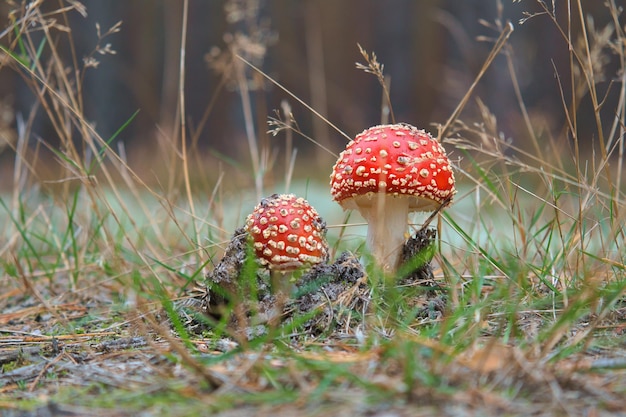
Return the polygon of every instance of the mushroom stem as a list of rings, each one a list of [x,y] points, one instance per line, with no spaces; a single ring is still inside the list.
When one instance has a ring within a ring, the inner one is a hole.
[[[378,193],[373,197],[371,206],[365,210],[361,209],[361,213],[368,223],[367,241],[366,244],[377,265],[386,273],[395,273],[399,265],[402,248],[406,240],[406,232],[408,221],[409,205],[407,199],[391,196],[387,196],[383,193]]]
[[[271,291],[273,295],[283,294],[289,298],[295,286],[294,283],[295,280],[294,275],[294,271],[284,271],[270,270],[270,281]]]
[[[275,326],[279,324],[285,309],[287,302],[291,295],[294,285],[291,281],[293,274],[292,270],[288,272],[282,271],[270,270],[270,279],[271,291],[275,298],[274,306],[269,313],[268,322],[271,326]]]

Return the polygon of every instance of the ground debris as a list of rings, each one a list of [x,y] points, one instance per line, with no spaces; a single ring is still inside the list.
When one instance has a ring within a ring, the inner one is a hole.
[[[356,256],[349,252],[343,252],[333,264],[322,263],[315,265],[301,275],[290,288],[291,294],[274,294],[270,288],[271,276],[265,268],[257,268],[256,273],[256,281],[253,289],[250,282],[242,282],[240,275],[246,259],[247,248],[245,231],[241,228],[235,232],[222,258],[214,270],[208,273],[206,294],[202,298],[201,312],[220,319],[226,310],[228,301],[235,301],[240,314],[233,314],[232,321],[234,325],[241,327],[242,315],[249,318],[244,326],[244,333],[248,339],[262,334],[258,327],[277,320],[286,320],[305,313],[316,312],[316,318],[308,321],[305,327],[309,329],[316,328],[318,333],[342,316],[345,309],[356,311],[363,307],[366,303],[367,288],[364,270]]]
[[[205,306],[208,310],[213,305],[221,304],[224,301],[226,294],[236,294],[240,284],[238,281],[244,264],[246,259],[247,247],[247,234],[242,226],[236,230],[222,258],[213,270],[207,273],[206,277],[207,287]],[[223,291],[218,292],[213,289],[217,286]]]
[[[428,286],[438,287],[434,277],[432,267],[430,262],[434,253],[432,249],[437,234],[436,229],[430,228],[422,228],[414,235],[409,238],[402,249],[400,264],[407,270],[397,284],[402,285],[419,282],[421,285]]]
[[[50,402],[42,406],[29,411],[15,410],[5,410],[2,414],[3,417],[70,417],[74,416],[79,417],[104,417],[112,416],[120,417],[128,414],[120,414],[120,410],[114,410],[98,409],[81,407],[65,404],[58,404],[54,402]]]
[[[270,272],[264,268],[257,268],[255,282],[242,279],[242,272],[249,252],[244,227],[235,231],[223,257],[212,271],[206,275],[206,289],[201,305],[191,309],[220,320],[226,314],[230,314],[232,327],[238,327],[247,338],[259,333],[257,328],[252,332],[252,325],[263,325],[277,321],[291,321],[310,315],[300,327],[312,336],[337,330],[343,333],[352,333],[363,321],[371,295],[371,284],[359,259],[352,252],[342,252],[333,264],[320,263],[303,272],[294,282],[288,296],[278,296],[271,288]],[[446,303],[445,297],[438,295],[439,283],[435,280],[430,262],[434,252],[433,242],[436,236],[436,229],[425,228],[420,230],[406,242],[402,252],[401,262],[404,269],[403,277],[394,284],[405,289],[410,287],[411,291],[404,291],[412,298],[406,302],[410,307],[418,310],[417,317],[424,319],[437,319],[442,316]],[[194,332],[205,328],[183,311],[189,330]]]
[[[626,372],[624,348],[615,348],[616,337],[606,346],[595,344],[588,349],[551,362],[533,355],[532,350],[484,338],[461,352],[440,350],[445,344],[432,337],[397,331],[383,343],[363,349],[356,333],[371,323],[362,314],[372,317],[372,298],[378,295],[356,255],[345,251],[332,264],[320,265],[306,272],[295,281],[292,296],[286,301],[279,328],[266,323],[247,322],[245,338],[260,339],[293,329],[293,334],[280,333],[281,343],[247,344],[240,339],[191,334],[188,342],[199,348],[198,352],[181,344],[205,371],[190,367],[185,356],[172,348],[168,339],[133,325],[116,326],[100,321],[101,313],[110,309],[106,303],[93,312],[99,319],[88,327],[93,332],[48,335],[50,322],[39,322],[31,315],[24,315],[3,331],[11,335],[0,337],[0,357],[5,360],[0,384],[0,415],[25,417],[48,416],[100,416],[163,415],[160,403],[142,414],[118,401],[99,408],[103,398],[139,399],[183,396],[184,407],[193,406],[197,415],[235,416],[254,415],[278,416],[301,415],[408,416],[511,415],[544,416],[551,415],[596,416],[625,415]],[[421,281],[406,282],[394,289],[419,311],[415,321],[435,319],[446,309],[446,301],[440,290]],[[240,394],[265,396],[274,392],[276,386],[299,390],[302,394],[297,401],[259,404],[247,402]],[[204,293],[194,289],[190,299],[180,300],[179,306],[192,318]],[[603,332],[621,330],[623,317],[612,317]],[[217,392],[206,385],[204,375],[210,372],[220,383]],[[206,406],[223,393],[229,402],[225,408]],[[265,295],[254,303],[256,307],[273,305],[275,298]],[[330,380],[330,385],[320,396],[310,401],[308,395]],[[50,398],[65,399],[69,393],[80,393],[65,404],[48,402]],[[35,400],[38,407],[25,411],[16,409],[22,401],[30,404]],[[421,378],[424,372],[433,376],[434,385],[425,384]],[[288,352],[276,349],[283,341],[291,348]],[[169,415],[192,415],[180,413],[173,404]],[[433,360],[434,352],[450,360]],[[164,332],[171,336],[171,328],[165,327]],[[27,324],[30,333],[23,334]]]
[[[207,280],[223,285],[236,285],[236,281],[239,276],[246,258],[247,234],[244,227],[236,229],[223,257],[214,269],[207,274]]]
[[[34,357],[39,354],[42,350],[42,346],[33,346],[29,347],[25,347],[4,349],[5,348],[0,349],[0,365],[12,362],[19,359],[24,358],[30,359]]]
[[[37,377],[42,371],[46,365],[46,361],[40,359],[35,363],[20,367],[8,372],[4,372],[0,381],[0,388],[8,384],[16,383],[19,381],[28,381],[33,379]]]
[[[104,352],[110,352],[119,350],[123,350],[142,347],[146,346],[147,342],[144,337],[125,337],[118,339],[112,340],[108,340],[91,346],[95,351]]]
[[[336,328],[346,330],[361,323],[370,300],[370,291],[368,287],[364,270],[356,256],[350,252],[343,252],[332,265],[319,264],[303,275],[296,285],[295,295],[289,304],[293,310],[301,315],[312,312],[319,312],[306,322],[303,327],[313,334],[320,334]]]

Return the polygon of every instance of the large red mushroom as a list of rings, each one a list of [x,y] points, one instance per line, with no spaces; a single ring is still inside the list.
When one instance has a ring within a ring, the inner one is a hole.
[[[448,158],[442,145],[428,133],[407,123],[374,126],[365,130],[348,143],[345,150],[341,153],[331,175],[331,195],[345,210],[356,209],[368,223],[367,246],[378,266],[387,272],[394,272],[398,266],[402,247],[405,242],[409,212],[434,210],[449,202],[456,192],[454,175]]]

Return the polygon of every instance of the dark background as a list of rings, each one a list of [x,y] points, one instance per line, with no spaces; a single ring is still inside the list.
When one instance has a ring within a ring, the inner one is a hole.
[[[257,26],[269,29],[261,43],[268,48],[262,60],[255,61],[264,71],[323,114],[350,136],[380,122],[381,88],[374,77],[355,68],[355,61],[363,62],[356,44],[376,53],[391,81],[391,96],[396,119],[436,132],[431,123],[443,123],[467,90],[493,45],[476,37],[496,38],[499,32],[480,23],[511,20],[516,28],[509,40],[523,97],[540,137],[564,136],[564,112],[554,68],[564,76],[563,93],[569,97],[569,64],[566,44],[547,16],[539,16],[519,26],[524,11],[538,10],[535,1],[447,0],[259,0],[258,9],[248,21],[228,22],[224,5],[241,4],[243,9],[256,1],[190,0],[186,57],[186,108],[190,141],[195,135],[200,152],[223,155],[247,163],[249,157],[238,91],[207,64],[206,55],[215,47],[226,49],[225,34],[258,34]],[[83,0],[89,16],[69,15],[77,56],[88,56],[97,42],[95,23],[104,30],[123,20],[122,30],[105,39],[117,53],[99,57],[99,68],[87,70],[83,86],[86,117],[106,140],[137,110],[141,111],[116,140],[123,141],[131,159],[141,162],[162,136],[176,141],[179,58],[183,1],[176,0]],[[498,57],[475,93],[497,117],[499,130],[521,147],[530,148],[504,56]],[[13,115],[27,116],[36,98],[23,81],[20,71],[5,65],[0,70],[0,87],[3,103],[13,109]],[[266,137],[264,122],[288,95],[266,81],[251,94],[259,142],[279,147],[283,139]],[[295,116],[303,131],[338,153],[346,139],[322,123],[307,110],[289,98]],[[36,118],[31,143],[42,137],[55,147],[55,134],[43,114]],[[601,1],[584,2],[597,27],[603,27],[610,19]],[[304,140],[294,140],[302,155],[319,155],[324,152]],[[478,120],[473,99],[462,118],[469,123]],[[593,147],[593,121],[581,116],[582,129],[589,124],[589,150]],[[11,164],[11,151],[2,152],[2,164]],[[14,7],[4,4],[1,17],[8,23],[7,15]],[[263,80],[247,68],[247,77],[258,84]],[[57,45],[71,63],[66,41]],[[61,2],[48,1],[49,7],[58,7]],[[205,112],[209,116],[199,130]],[[212,98],[216,103],[207,111]],[[609,102],[618,94],[609,94]]]

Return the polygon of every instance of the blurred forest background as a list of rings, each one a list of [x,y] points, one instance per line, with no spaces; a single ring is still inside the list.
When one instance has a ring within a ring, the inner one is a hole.
[[[497,25],[511,20],[515,27],[508,52],[512,53],[523,99],[539,138],[557,138],[557,143],[568,146],[561,94],[570,98],[569,65],[566,43],[546,16],[520,24],[526,10],[540,11],[536,1],[486,0],[237,0],[190,0],[185,63],[185,100],[189,141],[197,141],[197,148],[207,162],[233,160],[245,167],[251,164],[236,73],[223,52],[232,47],[351,136],[381,121],[381,88],[374,77],[355,68],[355,62],[364,62],[356,44],[377,55],[391,81],[391,98],[396,118],[437,133],[431,123],[443,123],[467,90],[482,65],[498,33]],[[178,99],[182,15],[182,0],[82,0],[87,15],[72,11],[62,23],[71,26],[74,52],[60,29],[58,47],[70,69],[73,51],[81,67],[98,43],[96,23],[103,32],[122,20],[121,30],[103,39],[100,46],[116,53],[92,54],[99,62],[97,68],[86,68],[83,85],[84,114],[104,139],[110,138],[139,109],[138,114],[112,143],[114,150],[124,149],[131,166],[146,178],[159,175],[158,153],[174,152],[168,144],[179,140]],[[58,147],[54,129],[37,103],[33,90],[24,80],[24,71],[6,59],[0,61],[0,126],[4,143],[0,156],[0,186],[10,186],[15,155],[6,142],[15,143],[18,121],[27,119],[36,111],[27,140],[33,150],[40,140]],[[301,130],[338,154],[347,140],[254,71],[245,67],[258,140],[271,149],[284,147],[284,133],[272,138],[267,132],[267,119],[287,98]],[[523,149],[530,145],[505,58],[500,55],[486,74],[462,119],[467,123],[480,121],[475,99],[479,97],[496,116],[499,130]],[[299,149],[297,169],[317,168],[315,176],[325,180],[335,158],[306,140],[296,137],[293,144]],[[27,4],[13,0],[0,4],[4,47],[14,48],[10,12]],[[584,1],[585,12],[594,16],[595,28],[603,28],[612,21],[601,0]],[[40,180],[55,176],[54,156],[39,146]],[[618,88],[611,89],[611,79],[599,87],[609,102],[617,100]],[[594,150],[594,120],[580,119],[581,125],[590,124],[586,151]],[[72,1],[46,0],[43,4],[53,10]],[[583,103],[580,114],[592,114]],[[556,73],[566,81],[560,85]]]

